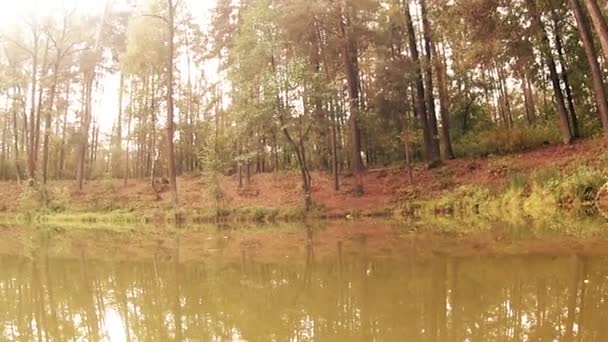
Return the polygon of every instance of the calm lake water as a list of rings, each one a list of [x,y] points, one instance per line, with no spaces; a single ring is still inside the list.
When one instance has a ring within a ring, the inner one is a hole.
[[[8,252],[0,251],[0,341],[17,341],[605,341],[608,336],[608,259],[577,254],[559,256],[523,255],[494,256],[488,255],[450,256],[439,253],[422,255],[390,252],[401,245],[391,244],[391,248],[377,248],[378,240],[360,233],[323,244],[306,232],[300,248],[280,251],[280,246],[265,245],[253,231],[240,241],[230,232],[201,233],[195,236],[172,236],[166,239],[138,239],[133,248],[148,248],[155,253],[130,254],[126,237],[117,237],[123,241],[101,252],[92,250],[94,243],[107,244],[113,234],[104,234],[96,243],[93,232],[69,238],[61,234],[32,232],[16,236],[13,229]],[[301,234],[283,230],[269,235],[285,240]],[[227,253],[229,241],[238,241],[239,251]],[[98,257],[110,251],[122,257]],[[271,257],[263,255],[266,248],[274,248]],[[403,247],[412,239],[403,237]]]

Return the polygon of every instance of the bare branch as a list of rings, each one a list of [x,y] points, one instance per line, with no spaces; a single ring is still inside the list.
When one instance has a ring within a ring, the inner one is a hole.
[[[28,53],[30,56],[34,56],[34,52],[31,50],[22,45],[18,42],[11,38],[5,35],[0,35],[0,39],[4,39],[8,41],[16,46],[21,49]]]
[[[160,15],[150,14],[142,14],[141,17],[147,17],[154,18],[162,20],[167,24],[169,24],[169,20],[167,18]]]

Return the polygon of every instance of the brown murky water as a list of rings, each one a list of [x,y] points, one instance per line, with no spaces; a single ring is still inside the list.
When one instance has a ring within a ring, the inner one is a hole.
[[[376,238],[357,232],[354,245],[342,236],[333,243],[319,244],[311,234],[283,230],[270,235],[277,239],[302,234],[313,241],[278,258],[279,252],[270,258],[262,252],[264,248],[279,248],[255,239],[256,231],[250,232],[237,244],[242,247],[238,254],[217,252],[220,241],[235,241],[234,233],[217,231],[192,235],[192,239],[217,242],[204,254],[189,256],[188,234],[179,235],[177,243],[159,248],[153,253],[124,259],[125,250],[115,249],[116,258],[89,253],[80,235],[72,240],[55,238],[55,234],[31,232],[20,236],[20,252],[0,253],[0,341],[416,341],[605,341],[608,333],[608,258],[574,252],[562,256],[542,254],[467,255],[400,253],[372,247]],[[404,238],[403,247],[411,243],[411,239]],[[108,243],[106,236],[98,243]],[[399,250],[399,244],[390,246]]]

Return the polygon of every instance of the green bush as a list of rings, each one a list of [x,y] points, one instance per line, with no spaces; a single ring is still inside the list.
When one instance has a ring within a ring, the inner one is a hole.
[[[585,167],[580,167],[564,175],[561,179],[557,179],[548,183],[548,187],[552,188],[562,204],[566,204],[574,202],[585,203],[594,200],[598,191],[608,180],[608,176],[606,172]]]
[[[480,131],[471,132],[463,136],[454,143],[454,147],[457,155],[461,156],[474,157],[514,153],[532,149],[549,144],[555,144],[560,142],[560,135],[559,130],[553,123],[529,127],[525,126],[518,126],[508,129],[501,127]]]
[[[24,184],[21,192],[19,198],[19,204],[20,208],[26,211],[34,211],[41,210],[47,207],[48,193],[46,188],[39,186],[35,184]]]
[[[66,210],[69,205],[70,199],[69,191],[63,187],[50,188],[44,185],[34,183],[24,185],[19,198],[19,205],[22,210],[29,211],[52,211],[57,212]]]

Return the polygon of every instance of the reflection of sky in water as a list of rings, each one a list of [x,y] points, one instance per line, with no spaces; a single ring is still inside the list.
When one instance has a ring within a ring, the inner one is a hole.
[[[105,311],[104,330],[109,338],[109,341],[114,342],[128,342],[126,332],[125,333],[126,326],[123,320],[120,315],[116,310],[112,309],[108,309]]]

